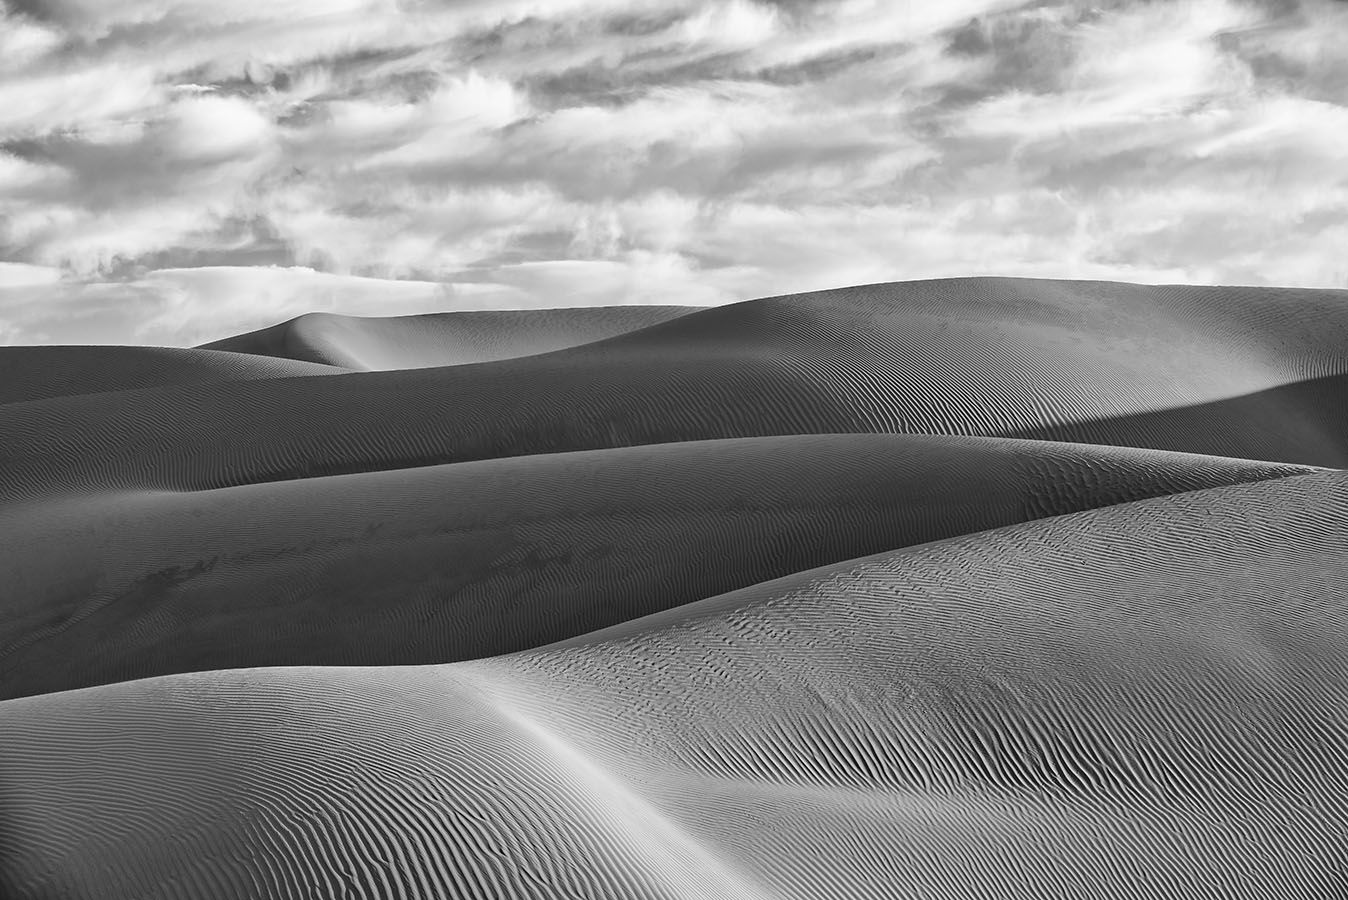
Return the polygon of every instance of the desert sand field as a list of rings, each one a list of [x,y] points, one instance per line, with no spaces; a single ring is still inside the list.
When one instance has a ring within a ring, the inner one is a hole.
[[[878,284],[708,307],[613,307],[364,318],[318,313],[197,347],[0,347],[0,895],[4,900],[186,898],[746,898],[1334,898],[1348,893],[1348,290],[1175,286],[987,277]]]

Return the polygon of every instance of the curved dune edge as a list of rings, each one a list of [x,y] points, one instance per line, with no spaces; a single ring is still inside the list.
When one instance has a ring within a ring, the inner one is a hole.
[[[427,369],[175,386],[0,407],[0,464],[8,476],[0,486],[0,502],[26,502],[107,489],[205,489],[361,471],[655,443],[802,433],[923,433],[1052,438],[1328,466],[1348,466],[1348,421],[1341,415],[1340,388],[1348,385],[1348,358],[1338,345],[1348,326],[1348,291],[1179,288],[1020,279],[954,279],[876,286],[747,302],[683,315],[675,320],[584,346],[498,362]],[[1238,401],[1262,396],[1253,408]]]
[[[341,373],[346,369],[312,363],[211,350],[190,350],[161,347],[111,346],[54,346],[0,347],[0,404],[21,403],[65,396],[208,382],[265,379]]]
[[[625,306],[488,311],[468,311],[392,317],[359,317],[316,312],[264,329],[200,345],[204,349],[226,350],[327,364],[355,370],[380,370],[437,367],[503,360],[578,346],[658,324],[697,311],[702,307],[629,305]]]
[[[1000,439],[880,435],[820,435],[699,442],[514,458],[187,493],[113,492],[0,513],[0,583],[13,586],[0,616],[0,699],[178,672],[271,665],[368,665],[448,662],[523,650],[820,565],[1037,518],[1213,486],[1305,474],[1309,468],[1165,452]]]
[[[7,896],[129,897],[490,896],[549,897],[1089,896],[1171,897],[1201,883],[1221,895],[1256,885],[1267,896],[1332,896],[1343,888],[1345,679],[1348,474],[1335,472],[1214,488],[1010,526],[804,572],[521,654],[430,668],[265,668],[175,676],[0,702],[0,891]]]

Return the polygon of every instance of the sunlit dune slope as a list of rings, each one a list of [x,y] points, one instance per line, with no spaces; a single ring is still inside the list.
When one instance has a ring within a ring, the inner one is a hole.
[[[168,385],[332,374],[347,371],[336,367],[238,353],[157,347],[85,346],[52,346],[0,347],[0,404]]]
[[[445,663],[526,649],[826,563],[1022,521],[1170,493],[1304,473],[1300,467],[1154,451],[998,439],[880,435],[823,435],[713,441],[567,453],[299,480],[189,493],[120,490],[0,512],[0,583],[9,587],[0,615],[0,698],[186,671],[268,665]]]
[[[421,668],[272,668],[174,676],[0,702],[0,894],[9,897],[560,897],[1332,897],[1343,893],[1346,602],[1348,479],[1337,471],[1214,488],[979,532],[795,574],[518,655]]]
[[[261,330],[205,344],[204,349],[226,350],[315,362],[361,370],[407,369],[495,361],[577,346],[661,323],[698,310],[696,306],[631,306],[458,312],[392,317],[358,317],[316,312]]]

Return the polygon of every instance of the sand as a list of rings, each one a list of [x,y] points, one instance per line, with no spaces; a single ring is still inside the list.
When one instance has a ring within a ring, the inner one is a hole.
[[[195,492],[111,491],[71,503],[24,507],[0,518],[0,529],[16,537],[0,549],[0,583],[41,585],[43,590],[12,599],[0,624],[0,699],[177,672],[286,664],[368,665],[448,662],[522,650],[815,566],[1021,521],[1164,494],[1305,473],[1304,467],[1141,450],[999,439],[893,435],[824,435],[710,441],[545,455],[307,479]]]
[[[948,279],[787,296],[640,320],[530,315],[385,321],[311,317],[197,350],[59,348],[0,350],[0,371],[23,372],[0,412],[0,896],[7,898],[474,897],[1331,897],[1344,892],[1348,541],[1348,426],[1341,412],[1348,292],[1142,286],[1015,279]]]
[[[56,884],[73,896],[590,896],[618,897],[1061,896],[1171,897],[1200,882],[1215,895],[1335,896],[1342,885],[1345,607],[1341,590],[1347,484],[1338,472],[1214,489],[1012,526],[798,574],[516,656],[429,667],[252,669],[174,676],[7,701],[0,756],[10,895],[34,896]]]
[[[591,344],[515,359],[435,368],[168,385],[0,407],[2,504],[116,487],[197,490],[296,478],[544,453],[709,439],[812,433],[889,432],[1044,438],[1336,467],[1348,464],[1348,420],[1341,415],[1339,383],[1348,378],[1348,358],[1333,351],[1348,325],[1345,292],[1158,288],[1096,283],[1061,283],[1014,279],[969,279],[882,286],[754,301],[698,312]]]
[[[434,367],[509,359],[581,345],[648,327],[699,310],[698,306],[632,306],[457,312],[383,318],[311,313],[275,326],[205,344],[202,348],[270,356],[368,371]]]
[[[99,394],[138,388],[197,383],[335,374],[344,370],[339,367],[239,353],[154,347],[87,346],[52,345],[38,346],[0,347],[0,405],[74,395]]]

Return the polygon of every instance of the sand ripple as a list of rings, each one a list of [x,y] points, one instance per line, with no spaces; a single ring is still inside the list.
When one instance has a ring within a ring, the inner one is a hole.
[[[0,705],[0,898],[303,898],[1338,897],[1346,892],[1348,681],[1348,422],[1342,414],[1348,292],[1160,287],[1018,279],[950,279],[770,298],[717,309],[448,316],[385,321],[316,316],[198,348],[0,348]]]

